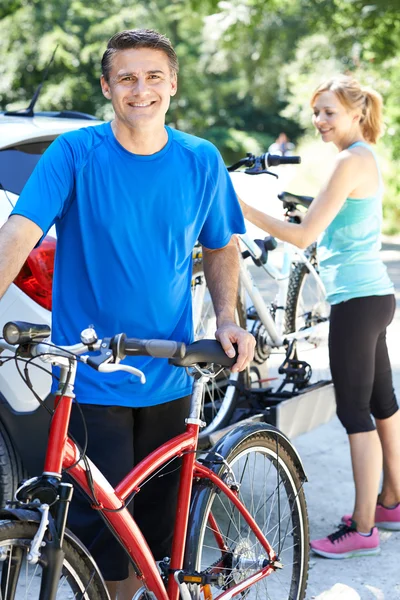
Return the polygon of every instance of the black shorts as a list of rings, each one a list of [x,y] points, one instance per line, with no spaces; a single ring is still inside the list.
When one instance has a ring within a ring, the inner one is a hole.
[[[115,406],[81,405],[88,430],[88,444],[87,455],[96,465],[111,484],[115,487],[132,468],[158,446],[185,430],[185,419],[189,413],[190,396],[155,406],[135,409]],[[156,560],[170,555],[175,516],[177,493],[179,485],[179,465],[177,461],[167,466],[162,477],[156,476],[143,486],[129,506],[137,523],[148,543]],[[117,540],[113,536],[96,510],[92,509],[86,496],[75,486],[74,493],[68,516],[68,527],[81,539],[95,559],[106,581],[121,581],[128,577],[129,558]],[[72,409],[70,431],[79,444],[83,445],[84,439],[82,419],[78,407],[74,404]]]

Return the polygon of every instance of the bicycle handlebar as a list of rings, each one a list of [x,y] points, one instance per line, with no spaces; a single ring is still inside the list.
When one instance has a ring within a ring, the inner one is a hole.
[[[149,340],[133,338],[127,338],[125,334],[120,334],[114,337],[110,345],[110,346],[116,354],[119,357],[123,355],[129,356],[140,355],[150,356],[160,358],[182,358],[185,356],[186,348],[185,343],[168,340],[151,339]]]
[[[205,340],[191,344],[187,349],[184,343],[170,340],[127,338],[126,334],[121,333],[109,338],[98,339],[97,335],[92,325],[81,332],[81,343],[68,346],[60,346],[53,344],[49,338],[43,339],[45,333],[50,333],[50,328],[46,325],[38,325],[18,321],[7,323],[3,329],[3,338],[0,338],[0,355],[3,349],[8,349],[22,359],[40,358],[44,362],[71,370],[73,361],[79,360],[100,372],[109,373],[117,371],[126,371],[140,378],[141,382],[145,383],[146,379],[144,373],[132,365],[119,363],[127,356],[142,355],[170,359],[170,363],[176,366],[195,366],[196,362],[207,363],[216,363],[222,367],[232,366],[236,358],[228,358],[222,349],[220,343],[215,340]],[[188,353],[188,360],[183,361]],[[97,354],[86,354],[89,352]]]
[[[141,355],[163,358],[184,358],[186,351],[185,343],[168,340],[127,338],[126,334],[119,334],[110,338],[105,338],[98,340],[95,331],[90,328],[81,333],[82,342],[71,346],[57,346],[47,339],[50,333],[50,328],[46,325],[39,325],[18,321],[6,323],[3,329],[4,342],[0,342],[0,347],[4,349],[15,350],[15,346],[24,347],[25,353],[32,357],[39,356],[47,356],[49,360],[56,357],[71,359],[89,351],[100,351],[100,356],[89,356],[85,362],[99,371],[101,365],[113,359],[117,363],[126,356]]]
[[[267,154],[267,162],[268,166],[276,166],[288,164],[300,164],[301,162],[301,157],[299,156],[284,156]]]
[[[247,153],[247,156],[227,168],[229,172],[235,171],[242,167],[246,167],[244,172],[247,174],[258,174],[265,173],[272,174],[267,169],[268,167],[289,164],[299,164],[302,159],[298,156],[288,156],[274,155],[269,153],[265,153],[259,156],[256,156],[251,153]]]

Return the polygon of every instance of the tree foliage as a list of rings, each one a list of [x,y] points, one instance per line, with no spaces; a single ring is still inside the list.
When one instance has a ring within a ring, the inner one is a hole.
[[[26,106],[33,94],[56,47],[56,54],[38,103],[38,109],[73,109],[93,113],[103,119],[111,116],[110,106],[103,97],[98,83],[101,57],[109,37],[118,30],[138,27],[155,28],[171,38],[180,60],[179,90],[171,105],[168,120],[177,127],[212,140],[221,148],[227,160],[232,160],[247,150],[263,150],[283,129],[295,140],[309,125],[308,99],[312,89],[329,74],[350,71],[380,90],[385,100],[387,133],[384,141],[394,158],[400,159],[400,27],[398,0],[278,0],[80,0],[3,0],[0,7],[2,34],[0,41],[0,108],[16,109]]]

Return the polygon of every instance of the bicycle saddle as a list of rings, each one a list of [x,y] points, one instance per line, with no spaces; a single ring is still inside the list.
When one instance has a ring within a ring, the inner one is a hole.
[[[306,208],[308,208],[313,200],[313,197],[294,194],[289,192],[284,191],[278,194],[278,198],[283,202],[298,204],[302,205]]]
[[[186,355],[182,358],[173,358],[168,360],[170,364],[177,366],[187,367],[202,363],[213,363],[225,367],[232,367],[236,361],[237,352],[237,348],[235,344],[236,356],[233,358],[229,358],[224,351],[220,343],[217,340],[203,339],[186,346]]]

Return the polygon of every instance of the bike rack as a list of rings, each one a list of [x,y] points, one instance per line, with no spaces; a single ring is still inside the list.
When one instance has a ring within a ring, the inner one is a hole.
[[[267,406],[263,412],[264,420],[269,423],[273,424],[289,437],[294,438],[302,434],[309,432],[331,420],[336,415],[336,403],[333,383],[330,381],[321,381],[307,386],[295,395],[278,401],[274,396],[275,395],[266,393],[264,400],[265,403],[271,402],[271,406]]]
[[[230,425],[210,435],[210,440],[213,445],[226,433],[240,422],[265,422],[273,425],[290,438],[294,438],[310,431],[330,421],[336,415],[336,403],[333,383],[329,380],[323,380],[306,386],[301,390],[293,393],[288,391],[274,392],[269,388],[250,388],[243,391],[231,421]]]

